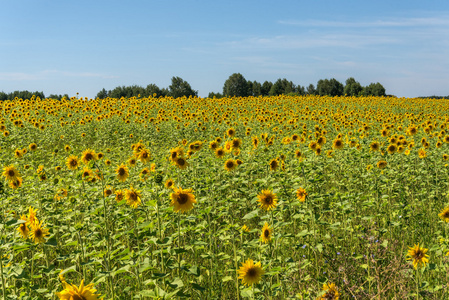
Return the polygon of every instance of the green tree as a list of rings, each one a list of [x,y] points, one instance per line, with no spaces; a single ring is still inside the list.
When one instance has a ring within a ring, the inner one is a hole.
[[[344,94],[348,95],[349,96],[358,96],[362,93],[363,89],[363,88],[360,83],[356,81],[353,77],[351,77],[346,80],[344,90]]]
[[[386,91],[384,87],[378,82],[376,83],[372,83],[366,87],[365,86],[364,93],[365,95],[380,96],[384,96],[386,95]]]
[[[259,82],[255,81],[251,82],[252,81],[248,81],[248,88],[249,90],[248,95],[251,96],[258,96],[262,94],[261,88],[262,90],[262,86]]]
[[[184,96],[188,97],[191,96],[196,96],[198,95],[198,91],[193,90],[189,83],[181,78],[179,77],[172,77],[171,84],[169,87],[169,95],[173,97],[174,98],[176,98]]]
[[[168,92],[166,89],[161,89],[155,84],[148,84],[146,88],[145,89],[145,97],[154,96],[155,94],[155,97],[161,97],[167,96]]]
[[[224,96],[220,93],[217,93],[211,92],[207,95],[209,96],[207,97],[213,99],[214,97],[218,99],[218,98],[222,98]]]
[[[274,96],[284,94],[296,93],[296,88],[292,81],[288,81],[288,80],[284,78],[285,79],[278,79],[272,86],[270,90],[269,95]]]
[[[311,95],[316,95],[317,93],[317,92],[314,85],[313,84],[309,84],[308,88],[307,86],[306,94]]]
[[[261,91],[261,95],[266,96],[268,96],[272,86],[273,86],[273,83],[268,81],[266,81],[262,84]]]
[[[242,74],[238,73],[233,73],[225,82],[223,88],[223,95],[226,96],[234,96],[245,97],[249,95],[248,83],[247,81]]]
[[[107,98],[108,96],[108,90],[107,92],[104,88],[99,92],[97,93],[96,98],[103,99]]]
[[[336,96],[342,96],[344,91],[344,87],[343,84],[338,81],[334,78],[330,79],[329,81],[329,79],[319,80],[317,84],[317,94],[323,96],[323,95]]]

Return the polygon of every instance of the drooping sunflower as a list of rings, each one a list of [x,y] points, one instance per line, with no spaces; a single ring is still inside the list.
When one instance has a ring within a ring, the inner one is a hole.
[[[407,256],[409,256],[408,260],[412,260],[413,262],[413,266],[416,270],[418,268],[417,267],[422,265],[424,267],[429,260],[428,259],[429,255],[426,254],[428,250],[428,249],[419,246],[419,242],[417,245],[415,243],[414,247],[409,247],[408,251]]]
[[[272,227],[271,229],[266,221],[261,231],[260,239],[263,243],[267,243],[271,241],[272,235]]]
[[[173,206],[175,212],[179,212],[184,213],[194,208],[193,204],[197,202],[194,195],[192,189],[191,189],[174,188],[174,192],[170,194],[171,200],[170,206]]]
[[[90,149],[86,149],[82,154],[81,156],[81,160],[84,164],[88,164],[90,162],[88,161],[96,160],[97,158],[97,156],[94,150]]]
[[[117,178],[120,182],[125,182],[129,175],[129,171],[127,166],[123,164],[122,164],[118,166],[116,170]]]
[[[238,272],[239,276],[238,279],[241,279],[243,284],[249,286],[259,282],[264,272],[263,268],[261,266],[261,262],[254,263],[253,259],[249,259],[245,262],[241,264],[243,265],[239,268]]]
[[[134,208],[137,208],[137,206],[141,205],[141,198],[140,191],[135,190],[132,186],[130,189],[126,189],[125,192],[125,198],[127,202],[128,205]]]
[[[274,171],[278,169],[279,165],[279,161],[277,159],[273,159],[269,162],[270,170],[273,171]]]
[[[273,209],[276,207],[277,203],[277,198],[276,194],[272,193],[272,191],[270,190],[262,190],[261,194],[257,195],[258,199],[257,201],[260,203],[260,207],[263,209],[269,211],[267,210]]]
[[[323,284],[323,289],[322,287],[323,293],[323,294],[316,299],[318,300],[338,300],[340,295],[340,294],[337,287],[336,287],[334,283],[326,283],[328,284]]]
[[[377,161],[377,166],[379,169],[383,169],[387,166],[387,162],[382,160],[378,162]]]
[[[82,280],[80,286],[78,287],[75,285],[70,284],[64,281],[62,283],[64,287],[64,290],[56,293],[60,300],[98,300],[100,295],[95,293],[98,291],[94,288],[94,287],[92,283],[85,286],[84,284],[84,280]]]
[[[236,168],[237,164],[235,160],[233,159],[227,159],[224,164],[224,166],[225,170],[230,171],[234,170]]]
[[[438,215],[444,222],[448,223],[449,221],[449,207],[445,207]]]
[[[145,164],[149,162],[151,157],[150,151],[146,149],[142,149],[138,155],[139,160],[143,163]]]
[[[20,175],[18,171],[15,169],[14,165],[12,165],[4,167],[2,175],[9,181],[13,181],[17,179]]]
[[[17,231],[21,234],[24,239],[27,239],[30,231],[26,223],[27,219],[28,218],[24,215],[22,215],[20,220],[22,220],[26,222],[21,224],[20,224],[18,228],[17,227]]]
[[[39,243],[45,243],[46,239],[46,235],[47,237],[49,235],[49,231],[42,225],[43,221],[39,222],[36,218],[35,222],[31,223],[31,228],[30,237],[36,244]]]
[[[79,166],[79,162],[77,156],[73,155],[71,155],[67,158],[66,162],[67,168],[71,170],[76,170]]]
[[[16,189],[22,186],[23,179],[21,177],[17,177],[15,180],[9,181],[9,185],[12,189]]]
[[[305,202],[305,200],[308,195],[308,194],[305,189],[301,188],[299,188],[296,193],[297,199],[301,202]]]

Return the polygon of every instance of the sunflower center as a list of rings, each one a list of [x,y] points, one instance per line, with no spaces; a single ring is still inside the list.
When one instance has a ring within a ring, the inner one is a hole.
[[[124,176],[125,174],[125,169],[124,168],[120,168],[118,171],[118,173],[120,176]]]
[[[71,160],[70,163],[70,165],[75,167],[76,165],[77,167],[77,161],[75,160]]]
[[[178,199],[178,203],[181,205],[185,204],[186,203],[187,203],[189,198],[187,194],[185,194],[181,193],[180,195],[179,193]]]
[[[15,174],[14,170],[9,170],[8,172],[8,176],[13,177],[15,176]]]
[[[86,298],[84,296],[80,295],[72,295],[70,298],[70,300],[86,300]]]
[[[132,191],[129,195],[129,198],[134,201],[135,201],[139,198],[138,197],[137,193],[133,192]]]
[[[177,161],[178,165],[182,166],[185,165],[185,160],[181,158],[180,157]]]
[[[415,259],[416,259],[418,260],[423,258],[424,254],[424,253],[418,250],[415,254]]]
[[[143,154],[142,152],[142,157],[145,158],[149,157],[148,156],[148,155],[145,151]]]
[[[264,237],[267,238],[268,238],[270,234],[269,230],[264,230]]]
[[[226,165],[228,168],[232,168],[234,165],[235,164],[231,161],[228,161],[226,164]]]
[[[249,268],[247,272],[247,276],[251,278],[256,277],[257,274],[257,270],[254,268]]]
[[[38,228],[38,229],[35,230],[34,235],[36,238],[41,238],[43,235],[42,230]]]
[[[267,205],[271,205],[273,203],[273,199],[270,195],[268,195],[266,196],[265,197],[264,201]]]
[[[93,159],[93,155],[91,153],[87,153],[85,156],[85,160],[88,161],[89,161]]]

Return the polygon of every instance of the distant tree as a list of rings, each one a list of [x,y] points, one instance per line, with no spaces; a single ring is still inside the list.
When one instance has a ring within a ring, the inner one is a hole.
[[[308,88],[307,86],[306,94],[311,95],[316,95],[317,93],[317,92],[314,85],[313,84],[309,84]]]
[[[358,96],[362,93],[363,89],[363,88],[360,83],[356,81],[353,77],[351,77],[346,80],[344,90],[344,94],[348,95],[349,96]]]
[[[224,96],[220,93],[217,93],[211,92],[207,95],[209,96],[207,97],[213,99],[214,97],[218,99],[218,98],[222,98]]]
[[[295,91],[298,95],[304,95],[306,94],[305,87],[300,85],[297,85]]]
[[[108,90],[107,92],[104,88],[99,92],[97,93],[96,98],[103,99],[107,98],[108,96]]]
[[[198,95],[198,91],[193,90],[189,83],[181,78],[179,77],[172,77],[171,84],[169,87],[169,95],[175,98],[176,98],[184,96],[188,97],[191,96],[196,96]]]
[[[384,87],[378,82],[376,83],[372,83],[366,87],[365,87],[364,91],[364,95],[383,96],[387,95],[386,94],[386,91]]]
[[[1,93],[0,91],[0,100],[3,101],[8,99],[8,95],[2,91]]]
[[[251,96],[258,96],[262,94],[262,86],[259,82],[255,81],[251,82],[252,81],[248,81],[248,88],[249,90],[248,95]]]
[[[145,97],[153,96],[158,97],[163,97],[168,95],[168,91],[165,89],[161,89],[155,84],[148,84],[146,88],[145,89],[145,94],[144,92]]]
[[[344,87],[343,84],[338,81],[334,78],[330,79],[329,81],[329,79],[319,80],[317,84],[317,93],[322,96],[324,95],[335,96],[342,96],[344,91]]]
[[[288,80],[284,78],[285,79],[278,79],[272,86],[270,90],[269,95],[274,96],[284,94],[296,93],[296,88],[292,81],[288,81]]]
[[[266,96],[268,96],[272,86],[273,86],[273,83],[268,81],[266,81],[262,84],[261,91],[261,95]]]
[[[248,83],[247,81],[242,74],[238,73],[233,73],[225,82],[223,88],[223,95],[226,96],[236,96],[245,97],[249,95]]]

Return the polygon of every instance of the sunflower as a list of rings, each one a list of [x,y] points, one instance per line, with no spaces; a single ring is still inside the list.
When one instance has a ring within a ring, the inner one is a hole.
[[[84,168],[81,174],[82,174],[82,176],[83,180],[88,181],[92,178],[93,174],[92,169],[91,171],[88,167],[84,167]]]
[[[408,260],[412,260],[413,262],[413,266],[416,270],[418,266],[423,265],[425,268],[425,264],[429,261],[428,260],[429,255],[426,254],[428,250],[428,249],[419,246],[419,243],[413,247],[409,247],[408,251],[407,256],[409,256]]]
[[[175,212],[179,212],[180,211],[181,213],[186,212],[192,209],[193,209],[193,204],[196,203],[195,197],[193,193],[192,189],[173,188],[174,192],[170,194],[171,200],[170,206],[173,206]]]
[[[38,210],[33,208],[30,205],[28,214],[27,219],[28,220],[27,224],[31,224],[35,223],[37,219],[36,215]]]
[[[243,265],[239,268],[238,272],[239,276],[238,279],[241,279],[243,284],[249,286],[259,282],[261,280],[261,276],[264,274],[264,270],[261,266],[261,262],[254,263],[253,259],[249,259],[245,262],[241,264]]]
[[[449,207],[445,207],[438,215],[441,219],[447,223],[449,222]]]
[[[165,183],[165,185],[164,183],[165,187],[169,189],[174,187],[174,181],[172,179],[168,179]]]
[[[65,151],[67,152],[71,150],[71,149],[69,145],[65,145],[64,148]]]
[[[276,171],[279,166],[279,161],[275,158],[274,158],[267,164],[270,166],[270,170],[272,171]]]
[[[378,151],[380,149],[380,145],[379,142],[374,141],[374,143],[373,141],[370,145],[370,150],[373,151]]]
[[[222,147],[218,147],[220,148],[215,149],[215,153],[216,157],[221,158],[223,158],[224,157],[226,153],[224,149]]]
[[[317,298],[317,300],[338,300],[340,295],[340,294],[337,287],[336,287],[334,283],[329,283],[327,284],[323,284],[323,289],[322,287],[323,293],[320,297]]]
[[[16,149],[14,153],[14,156],[17,158],[22,158],[23,154],[24,154],[20,149]]]
[[[257,147],[259,144],[259,140],[257,136],[253,136],[252,139],[252,144],[254,148],[258,148]]]
[[[128,205],[134,208],[137,208],[137,206],[141,205],[141,198],[140,191],[135,190],[132,186],[129,190],[127,188],[125,191],[125,198],[127,202]]]
[[[46,240],[45,239],[49,234],[48,229],[44,228],[46,227],[42,225],[42,220],[39,224],[39,220],[37,219],[36,218],[35,222],[31,223],[31,234],[30,232],[31,237],[30,237],[36,244],[39,243],[45,243]]]
[[[82,280],[80,286],[78,287],[75,285],[70,284],[64,281],[62,281],[63,287],[64,285],[64,290],[56,293],[60,300],[98,300],[100,295],[95,293],[98,290],[94,289],[94,288],[92,283],[85,286],[84,284],[84,280]]]
[[[15,180],[9,181],[9,185],[12,189],[16,189],[22,186],[23,179],[21,177],[17,177]]]
[[[295,153],[295,157],[299,159],[300,158],[302,157],[302,154],[300,150],[296,150]]]
[[[235,133],[235,129],[231,127],[231,129],[230,127],[227,131],[227,135],[232,138],[233,136],[234,138]]]
[[[142,149],[138,155],[138,159],[143,163],[145,164],[149,162],[151,157],[151,155],[149,151],[150,150],[144,149]]]
[[[387,152],[390,154],[394,154],[397,150],[397,145],[395,144],[390,144],[387,148]]]
[[[181,169],[186,169],[189,164],[188,164],[187,160],[183,157],[179,157],[174,161],[176,166]]]
[[[115,198],[117,202],[118,202],[122,201],[125,197],[125,195],[123,191],[121,190],[116,190],[115,193]]]
[[[260,207],[268,211],[268,210],[273,209],[276,207],[277,203],[277,196],[270,190],[262,190],[261,194],[257,195],[258,199],[257,201],[260,202]]]
[[[443,154],[443,160],[448,160],[449,159],[449,155],[447,154]]]
[[[128,167],[126,165],[122,164],[119,166],[118,166],[116,170],[117,178],[120,182],[125,182],[129,175]]]
[[[271,241],[272,233],[273,230],[269,226],[267,222],[266,221],[261,231],[260,239],[263,243],[267,243]]]
[[[111,186],[107,186],[104,190],[104,196],[107,197],[113,194],[113,188]]]
[[[67,158],[66,162],[67,168],[71,170],[76,170],[79,166],[79,162],[77,157],[73,155],[71,155]]]
[[[339,138],[338,138],[334,140],[332,146],[335,149],[342,149],[344,146],[343,140]]]
[[[242,142],[240,138],[235,138],[231,141],[232,143],[232,149],[240,149],[240,148],[242,144]]]
[[[425,158],[427,156],[426,152],[422,147],[418,152],[419,158]]]
[[[22,215],[20,220],[26,221],[25,222],[25,223],[21,223],[17,229],[17,231],[21,234],[24,239],[27,239],[29,234],[29,229],[26,223],[27,220],[27,217],[24,215]]]
[[[387,162],[382,160],[378,162],[377,161],[377,166],[379,169],[383,169],[387,166]]]
[[[308,194],[305,189],[301,188],[299,188],[296,193],[297,199],[301,202],[305,202],[305,200],[308,195]]]
[[[58,200],[57,201],[67,197],[68,193],[67,189],[63,188],[62,188],[58,190],[54,197],[54,200]]]
[[[213,150],[214,151],[218,148],[219,144],[216,140],[214,140],[210,142],[209,145],[209,149]]]
[[[17,179],[20,175],[18,171],[15,169],[14,165],[12,165],[4,167],[2,175],[9,181],[13,181]]]
[[[88,164],[90,160],[96,160],[97,158],[97,156],[94,150],[90,149],[86,149],[82,154],[81,156],[81,160],[84,164]]]
[[[33,143],[29,145],[29,148],[31,151],[35,151],[37,148],[37,144],[35,143]]]
[[[231,171],[235,169],[237,165],[237,162],[236,161],[232,159],[229,159],[225,161],[224,167],[227,171]]]

